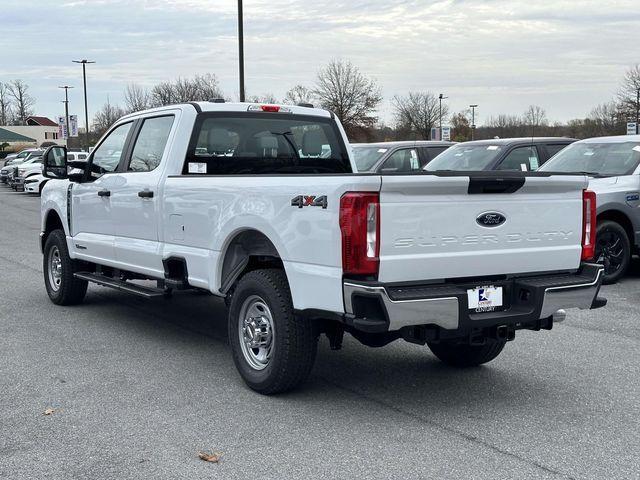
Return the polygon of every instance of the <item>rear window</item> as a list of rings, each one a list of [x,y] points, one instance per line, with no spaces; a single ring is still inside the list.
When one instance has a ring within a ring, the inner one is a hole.
[[[190,143],[183,171],[184,175],[205,174],[218,175],[261,174],[297,174],[350,173],[351,168],[347,152],[335,122],[328,118],[276,113],[215,113],[202,114],[198,117]]]

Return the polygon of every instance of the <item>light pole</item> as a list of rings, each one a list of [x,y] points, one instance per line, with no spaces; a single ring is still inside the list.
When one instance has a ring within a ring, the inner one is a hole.
[[[83,74],[84,101],[85,113],[85,140],[87,152],[89,148],[89,131],[88,114],[87,99],[86,76],[86,64],[97,63],[94,61],[89,61],[84,59],[82,60],[74,60],[71,62],[82,64]]]
[[[439,96],[439,136],[441,140],[442,138],[442,100],[449,98],[440,93]]]
[[[238,31],[239,53],[239,87],[240,91],[239,94],[240,102],[245,102],[245,93],[244,70],[244,53],[243,30],[243,5],[242,0],[238,0]]]
[[[73,88],[75,87],[71,86],[66,85],[57,87],[65,90],[65,99],[63,102],[65,105],[65,117],[66,129],[66,133],[67,147],[68,145],[68,140],[70,137],[69,121],[68,100],[68,89]]]
[[[473,142],[474,138],[475,122],[475,108],[479,107],[478,106],[477,104],[471,104],[473,105],[469,105],[472,110],[472,114],[471,133],[471,139]]]

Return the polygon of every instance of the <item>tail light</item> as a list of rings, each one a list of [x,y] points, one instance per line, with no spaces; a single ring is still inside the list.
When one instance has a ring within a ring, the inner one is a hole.
[[[342,237],[342,261],[344,274],[359,275],[370,275],[377,276],[379,268],[380,228],[379,193],[347,192],[340,199],[340,217],[339,221]]]
[[[592,260],[595,255],[596,227],[596,196],[595,192],[588,190],[583,190],[583,221],[582,244],[582,251],[581,260]]]

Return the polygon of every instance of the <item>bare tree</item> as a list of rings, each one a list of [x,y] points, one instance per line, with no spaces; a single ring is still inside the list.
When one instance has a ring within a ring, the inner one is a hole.
[[[159,106],[170,105],[177,102],[174,91],[173,85],[169,82],[163,82],[154,86],[151,90],[150,97],[151,95],[151,106]]]
[[[175,98],[174,102],[181,103],[186,102],[193,101],[197,98],[198,94],[198,86],[193,80],[186,78],[179,78],[173,83],[173,90]]]
[[[224,98],[224,94],[220,88],[218,79],[215,74],[208,73],[203,75],[196,75],[193,80],[196,90],[196,96],[191,100],[198,101],[210,101],[215,99]]]
[[[596,129],[592,136],[596,136],[613,135],[623,133],[624,123],[625,121],[624,106],[613,101],[601,104],[593,108],[585,121],[591,120],[595,123]]]
[[[118,106],[110,104],[108,100],[95,115],[93,121],[93,129],[96,134],[101,135],[117,120],[121,117],[126,114],[125,110]]]
[[[439,124],[440,114],[439,101],[437,96],[430,92],[410,92],[405,96],[394,96],[392,102],[395,112],[396,121],[399,126],[412,132],[424,139],[429,139],[431,134],[431,128],[435,127]],[[449,111],[447,106],[443,104],[442,111],[443,119],[448,116]]]
[[[453,129],[453,141],[465,141],[471,139],[471,123],[469,119],[469,110],[463,110],[452,116],[450,121]]]
[[[12,80],[8,85],[8,94],[12,97],[15,108],[15,112],[18,122],[22,125],[24,125],[27,117],[33,114],[33,107],[35,103],[35,99],[28,94],[28,85],[21,80]]]
[[[302,85],[298,84],[287,91],[284,98],[283,103],[287,104],[296,105],[302,103],[313,104],[313,96],[312,91],[308,88]]]
[[[149,108],[151,101],[149,92],[137,84],[131,83],[125,87],[124,97],[125,107],[128,112],[135,112]]]
[[[11,101],[7,84],[0,82],[0,125],[8,125],[11,118]]]
[[[629,119],[634,119],[638,122],[640,122],[640,63],[628,69],[626,72],[621,86],[618,95],[619,100],[624,108],[624,112],[628,120]]]
[[[375,81],[366,77],[351,62],[334,60],[318,72],[317,81],[313,93],[318,99],[321,105],[325,108],[333,111],[342,123],[347,132],[352,134],[359,130],[371,128],[378,119],[373,115],[382,98],[380,90]]]
[[[278,103],[278,101],[273,93],[265,93],[261,95],[256,95],[248,96],[247,98],[249,102],[254,103],[273,104]]]
[[[535,105],[530,105],[524,114],[524,121],[529,128],[530,126],[531,136],[535,136],[535,132],[537,128],[548,125],[548,122],[546,112],[542,107]]]

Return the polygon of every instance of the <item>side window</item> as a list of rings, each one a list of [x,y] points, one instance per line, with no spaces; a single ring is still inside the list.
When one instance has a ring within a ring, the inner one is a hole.
[[[86,160],[87,156],[87,154],[78,154],[77,157],[78,160]]]
[[[114,129],[102,143],[94,150],[91,171],[92,178],[97,178],[106,173],[115,172],[121,160],[126,140],[132,125],[132,122],[121,125]]]
[[[143,123],[135,143],[128,169],[128,171],[139,172],[151,171],[158,167],[162,158],[171,128],[174,120],[173,116],[158,117],[145,119]]]
[[[547,151],[549,158],[553,157],[556,154],[567,146],[566,144],[546,144],[545,147]]]
[[[539,158],[536,146],[524,146],[512,149],[497,168],[499,170],[535,171],[539,166]]]
[[[390,157],[383,163],[381,170],[383,172],[401,172],[408,173],[414,171],[420,170],[420,165],[416,149],[413,148],[409,149],[404,149],[398,150],[390,155]]]
[[[439,146],[437,147],[424,147],[423,149],[424,155],[427,160],[427,163],[432,160],[441,153],[448,149],[450,147],[446,146]]]

